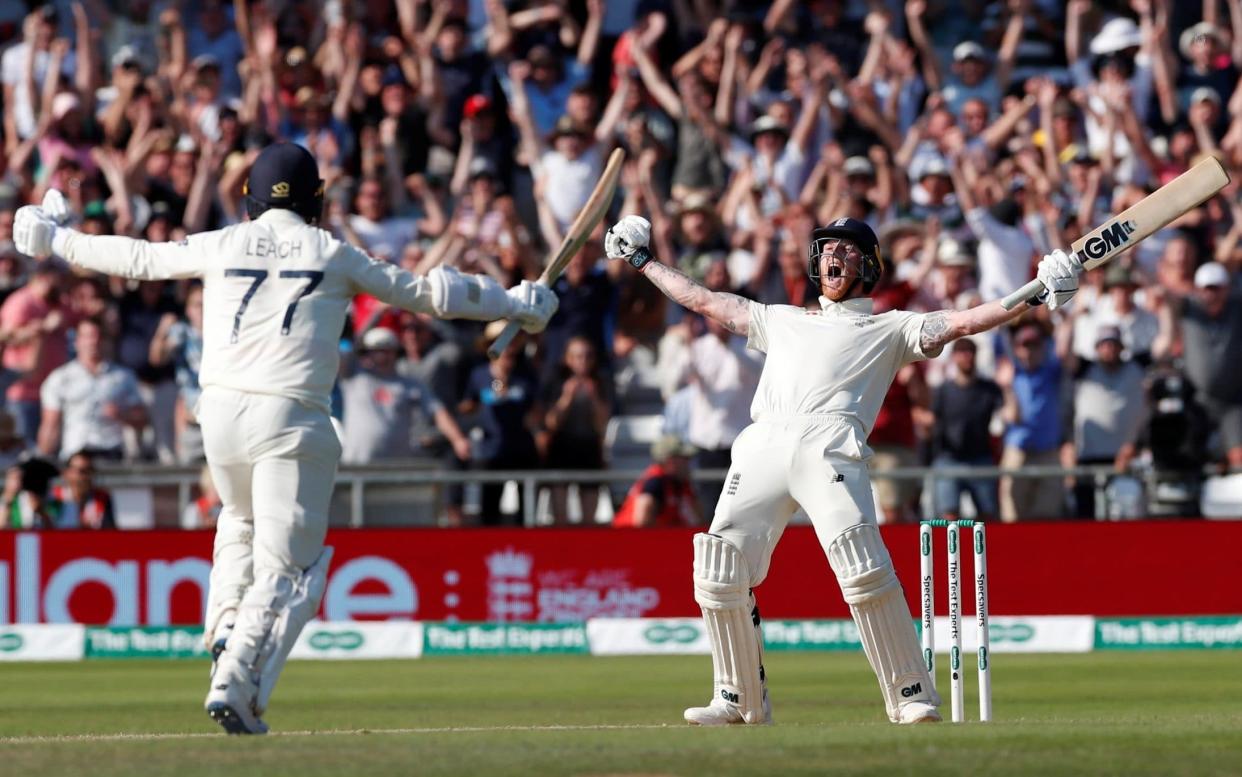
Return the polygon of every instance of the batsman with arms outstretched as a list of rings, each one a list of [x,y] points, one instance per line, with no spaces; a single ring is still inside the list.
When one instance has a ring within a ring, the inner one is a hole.
[[[751,411],[752,422],[735,440],[725,488],[708,531],[694,536],[693,581],[712,647],[714,687],[710,704],[685,710],[686,722],[699,725],[764,724],[773,719],[763,666],[760,620],[753,591],[767,576],[771,555],[791,515],[800,505],[809,516],[852,613],[866,655],[879,681],[889,719],[896,723],[939,722],[939,700],[925,667],[909,610],[877,526],[867,462],[871,454],[866,442],[889,386],[902,365],[936,356],[949,341],[1001,325],[1029,308],[1028,302],[1007,311],[998,300],[963,311],[872,313],[871,293],[883,272],[876,235],[866,223],[845,217],[812,232],[807,273],[820,290],[821,310],[758,303],[730,294],[710,291],[678,271],[656,261],[649,252],[650,224],[642,217],[628,216],[612,227],[604,239],[608,258],[629,262],[674,301],[748,338],[748,346],[767,354]],[[1041,259],[1037,277],[1044,287],[1034,301],[1055,309],[1073,298],[1082,266],[1074,256],[1059,250]]]

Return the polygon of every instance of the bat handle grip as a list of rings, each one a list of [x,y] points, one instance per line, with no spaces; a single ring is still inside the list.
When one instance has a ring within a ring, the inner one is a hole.
[[[1023,302],[1032,300],[1034,297],[1044,290],[1044,284],[1037,279],[1033,279],[1001,300],[1002,307],[1006,310],[1011,310]]]
[[[489,347],[487,352],[489,359],[496,359],[508,346],[520,330],[520,323],[515,320],[509,320],[501,333],[493,342]]]

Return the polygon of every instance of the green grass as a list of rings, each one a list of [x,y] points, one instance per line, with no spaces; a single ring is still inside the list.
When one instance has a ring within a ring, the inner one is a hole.
[[[767,659],[777,726],[698,730],[681,724],[681,708],[708,700],[710,673],[707,657],[598,658],[594,657],[452,658],[373,662],[296,662],[289,664],[267,719],[276,733],[368,729],[367,733],[225,738],[200,709],[208,680],[204,662],[109,661],[73,664],[0,664],[0,775],[298,775],[396,775],[841,774],[1242,775],[1242,664],[1236,651],[1117,653],[1064,656],[994,656],[994,723],[905,727],[887,724],[874,678],[858,654],[770,653]],[[644,725],[640,728],[446,731],[455,728]],[[63,740],[64,736],[122,734],[196,734],[192,737]],[[967,712],[977,715],[973,672],[967,681]],[[63,739],[13,741],[38,735]],[[392,729],[441,729],[385,733]]]

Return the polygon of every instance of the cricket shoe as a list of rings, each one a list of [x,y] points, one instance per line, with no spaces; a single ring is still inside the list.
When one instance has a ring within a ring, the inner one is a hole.
[[[205,708],[209,716],[229,734],[265,734],[270,730],[254,711],[254,703],[257,693],[257,684],[248,677],[248,673],[235,659],[231,660],[226,655],[217,665],[205,703]]]
[[[904,724],[934,723],[941,722],[942,718],[936,707],[924,702],[914,701],[901,706],[897,723]]]
[[[715,697],[707,706],[687,708],[683,714],[685,721],[692,725],[705,726],[747,725],[738,707]],[[771,704],[766,688],[763,695],[763,706],[764,718],[757,725],[771,725],[773,721]]]

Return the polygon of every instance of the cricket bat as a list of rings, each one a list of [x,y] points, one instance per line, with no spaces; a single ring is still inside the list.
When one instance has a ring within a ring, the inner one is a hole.
[[[610,208],[620,176],[625,152],[618,147],[612,153],[600,179],[580,212],[568,229],[559,248],[546,264],[538,281],[550,287],[560,276],[570,261],[580,250]],[[502,353],[519,331],[520,323],[511,320],[488,349],[488,358],[495,359]]]
[[[1173,180],[1123,212],[1085,235],[1071,245],[1071,250],[1083,264],[1085,270],[1091,270],[1109,261],[1185,213],[1197,207],[1221,190],[1231,180],[1217,158],[1209,156]],[[1036,278],[1004,298],[1001,303],[1006,310],[1011,310],[1023,301],[1030,300],[1043,290],[1043,284]]]

